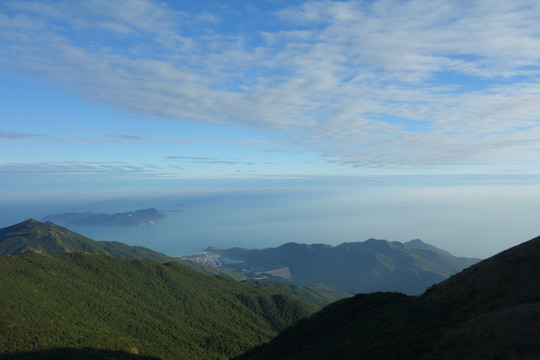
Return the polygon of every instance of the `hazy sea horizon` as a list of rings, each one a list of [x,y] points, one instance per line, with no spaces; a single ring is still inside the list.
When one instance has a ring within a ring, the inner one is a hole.
[[[233,247],[260,248],[275,247],[288,242],[329,244],[335,246],[345,242],[363,241],[372,238],[403,242],[418,238],[425,242],[446,250],[457,256],[484,258],[539,235],[540,228],[536,228],[536,216],[540,209],[537,187],[523,187],[507,192],[501,187],[470,187],[398,188],[383,187],[353,189],[305,191],[293,190],[241,190],[177,194],[165,196],[146,196],[87,200],[65,199],[61,201],[40,200],[0,203],[0,226],[5,227],[32,218],[39,220],[46,216],[68,212],[116,213],[148,208],[155,208],[167,214],[169,219],[151,226],[66,226],[72,230],[95,240],[118,241],[131,245],[143,246],[173,256],[198,254],[208,247],[229,248]]]

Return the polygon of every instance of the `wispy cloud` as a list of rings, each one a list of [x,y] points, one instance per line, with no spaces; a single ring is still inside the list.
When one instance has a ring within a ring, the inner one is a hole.
[[[114,144],[118,145],[127,144],[174,144],[178,145],[191,144],[215,144],[239,146],[252,147],[273,148],[278,149],[283,144],[277,140],[263,139],[241,139],[219,138],[172,137],[156,136],[144,136],[125,134],[121,134],[99,137],[101,136],[60,137],[53,134],[48,135],[42,134],[33,134],[5,131],[0,131],[0,142],[2,139],[11,140],[16,140],[33,139],[45,143],[53,143],[58,144],[65,143],[97,145],[104,144]]]
[[[312,1],[277,11],[273,20],[283,25],[278,31],[270,27],[226,34],[213,31],[211,26],[224,20],[217,8],[194,14],[176,10],[166,4],[143,0],[113,2],[93,0],[77,2],[6,2],[0,5],[0,64],[8,69],[31,71],[47,80],[59,82],[74,89],[84,97],[123,110],[151,117],[245,126],[270,133],[285,142],[317,151],[338,163],[350,166],[426,166],[535,164],[539,160],[534,150],[540,148],[540,5],[535,1],[374,1]],[[203,31],[194,31],[202,23],[209,26]],[[124,141],[143,141],[125,137]]]
[[[38,138],[45,137],[45,135],[39,134],[28,133],[14,132],[10,131],[0,130],[0,141],[3,140],[18,140],[23,139]]]
[[[44,162],[22,163],[8,163],[0,164],[0,173],[21,174],[53,174],[76,175],[108,174],[125,175],[145,174],[150,172],[154,172],[159,168],[154,165],[149,164],[141,165],[134,165],[129,163],[113,162],[94,163],[88,162]]]
[[[166,156],[165,159],[169,160],[173,160],[183,162],[199,164],[215,164],[236,165],[240,164],[245,165],[253,165],[253,163],[249,162],[233,160],[225,160],[217,158],[211,157],[202,157],[180,156]]]

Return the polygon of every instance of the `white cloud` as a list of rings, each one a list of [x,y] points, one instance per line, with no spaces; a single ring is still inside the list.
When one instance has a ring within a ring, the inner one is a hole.
[[[0,25],[0,64],[12,70],[31,71],[43,78],[65,84],[87,98],[123,110],[152,117],[246,126],[262,131],[282,132],[282,140],[317,150],[340,163],[359,166],[427,166],[483,164],[500,165],[533,163],[538,160],[529,150],[539,149],[540,93],[540,4],[535,1],[401,1],[381,0],[370,3],[342,1],[307,2],[278,12],[275,19],[285,22],[281,29],[219,34],[212,30],[196,32],[196,21],[218,25],[222,20],[218,8],[190,14],[162,3],[147,1],[117,1],[90,0],[79,2],[10,2],[3,4]]]

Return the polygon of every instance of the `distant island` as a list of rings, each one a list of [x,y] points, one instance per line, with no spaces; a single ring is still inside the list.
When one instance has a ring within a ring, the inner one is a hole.
[[[168,216],[154,208],[150,208],[133,211],[113,214],[88,212],[80,213],[72,212],[45,216],[41,221],[49,221],[64,225],[88,225],[111,226],[151,226],[159,222],[167,220]]]

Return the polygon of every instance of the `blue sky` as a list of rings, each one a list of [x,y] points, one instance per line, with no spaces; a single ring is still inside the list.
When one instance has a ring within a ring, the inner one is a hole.
[[[508,191],[526,188],[532,198],[539,198],[540,156],[540,4],[536,1],[279,1],[102,1],[6,1],[0,2],[0,182],[3,200],[87,197],[193,189],[259,187],[285,188],[353,186],[484,187],[497,186],[494,197],[504,185]]]

